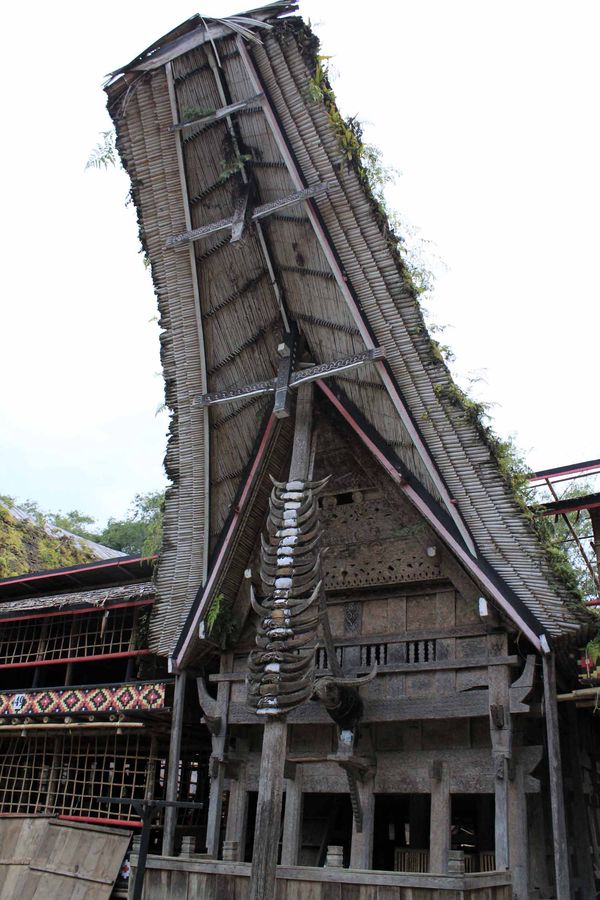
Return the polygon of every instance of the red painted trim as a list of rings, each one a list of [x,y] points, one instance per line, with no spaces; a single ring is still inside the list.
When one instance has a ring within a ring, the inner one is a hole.
[[[581,472],[585,472],[600,468],[600,460],[594,460],[584,463],[576,463],[571,466],[557,467],[554,469],[542,470],[529,476],[529,481],[546,480],[558,476],[575,474]]]
[[[573,503],[567,506],[561,507],[558,509],[550,509],[542,510],[542,516],[558,516],[578,511],[594,509],[600,507],[600,501],[596,502],[581,504],[577,504],[577,498],[573,498]],[[557,501],[560,503],[566,501]]]
[[[255,476],[264,456],[269,439],[278,420],[272,413],[268,421],[261,441],[233,516],[230,523],[228,531],[203,592],[202,597],[195,615],[186,635],[185,641],[177,657],[174,661],[176,668],[180,665],[187,651],[189,644],[199,625],[204,609],[205,602],[215,584],[222,563],[227,553],[232,539],[237,529],[240,516],[254,482]]]
[[[460,559],[468,570],[475,576],[512,620],[523,632],[537,649],[542,650],[539,638],[514,610],[512,606],[495,586],[480,569],[477,563],[461,546],[456,540],[438,520],[429,508],[366,434],[349,412],[327,385],[321,380],[316,383],[355,432],[396,483],[400,486],[405,495],[420,512],[438,534]]]
[[[26,609],[21,616],[1,617],[1,611],[2,605],[0,600],[0,626],[6,623],[17,621],[28,621],[37,619],[61,616],[74,615],[96,612],[104,612],[116,609],[141,606],[154,604],[155,598],[132,601],[127,601],[103,607],[93,606],[77,609],[42,612],[31,614]]]
[[[131,651],[124,651],[113,653],[88,656],[73,657],[45,660],[38,660],[13,663],[0,664],[0,670],[29,667],[34,667],[44,665],[55,665],[71,663],[86,662],[131,657],[150,654],[152,652],[148,649]]]
[[[42,579],[50,579],[54,577],[66,576],[80,572],[93,571],[99,569],[114,567],[120,567],[153,560],[158,559],[157,555],[135,558],[125,557],[122,560],[118,557],[100,562],[96,565],[90,564],[86,564],[70,569],[65,569],[49,570],[45,572],[14,578],[0,580],[0,585],[13,584],[17,584]]]
[[[109,819],[105,818],[67,815],[59,815],[58,820],[79,822],[93,824],[97,824],[109,826],[121,826],[142,829],[142,823],[138,820],[133,820]]]

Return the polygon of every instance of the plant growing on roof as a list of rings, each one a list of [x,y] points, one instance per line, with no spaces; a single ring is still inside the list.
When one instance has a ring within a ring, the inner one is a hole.
[[[86,163],[85,168],[107,169],[109,165],[116,166],[116,154],[115,133],[112,129],[101,133],[101,139],[93,149]]]
[[[236,629],[236,622],[233,613],[232,604],[225,600],[224,594],[221,592],[214,596],[206,615],[205,621],[206,627],[206,633],[209,638],[216,643],[223,649],[226,649],[229,641]]]

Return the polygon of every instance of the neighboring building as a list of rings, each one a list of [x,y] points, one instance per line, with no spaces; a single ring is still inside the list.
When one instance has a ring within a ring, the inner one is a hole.
[[[591,712],[566,702],[559,716],[556,694],[577,687],[578,652],[596,632],[596,619],[561,583],[508,476],[503,451],[456,388],[426,329],[412,284],[361,165],[359,135],[338,114],[310,30],[285,2],[223,21],[194,16],[114,74],[106,90],[158,295],[167,399],[174,415],[166,465],[173,484],[166,497],[164,541],[153,591],[147,560],[125,560],[0,583],[5,661],[2,810],[134,824],[129,807],[105,808],[101,795],[196,800],[198,810],[166,808],[162,852],[151,852],[145,871],[145,896],[274,898],[275,861],[281,899],[349,896],[510,898],[593,897],[599,856],[597,726]],[[175,681],[172,720],[169,715],[167,660]],[[204,719],[188,689],[195,678]]]
[[[85,886],[86,852],[101,859],[108,850],[113,856],[100,872],[88,869],[88,882],[103,876],[110,892],[110,870],[115,878],[132,834],[140,830],[140,811],[130,804],[108,803],[102,798],[137,800],[163,797],[174,679],[167,674],[165,660],[147,648],[148,621],[157,597],[152,580],[154,559],[122,556],[116,558],[0,580],[0,838],[3,848],[3,864],[0,874],[1,897],[20,896],[37,869],[25,872],[24,857],[32,856],[46,873],[48,890],[58,890],[50,875],[71,870],[73,888]],[[46,856],[44,822],[62,823],[61,850]],[[198,784],[198,754],[183,765],[190,774],[192,796]],[[11,876],[19,884],[19,893],[10,894]],[[60,896],[69,896],[66,883],[60,882]],[[160,846],[155,829],[152,846]],[[67,831],[65,823],[81,823]],[[72,859],[74,840],[80,841]]]

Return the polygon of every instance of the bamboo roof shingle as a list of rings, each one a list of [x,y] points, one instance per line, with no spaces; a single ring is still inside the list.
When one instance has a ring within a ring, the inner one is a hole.
[[[249,495],[247,478],[273,403],[270,395],[255,396],[223,406],[201,407],[195,397],[275,378],[279,346],[290,323],[295,321],[317,365],[383,347],[386,359],[328,382],[388,447],[405,474],[444,518],[465,559],[498,581],[509,606],[517,600],[527,612],[531,634],[555,637],[577,631],[588,618],[556,581],[545,552],[480,429],[456,400],[450,373],[434,353],[410,279],[354,157],[343,144],[338,115],[314,87],[316,48],[311,30],[292,13],[296,4],[281,2],[229,19],[192,18],[111,76],[107,91],[122,158],[130,175],[143,241],[150,259],[160,312],[167,402],[173,412],[166,467],[173,484],[166,495],[164,542],[156,576],[160,601],[151,629],[151,646],[170,655],[199,589],[206,583],[232,519],[232,507]],[[313,196],[291,203],[295,192],[309,188]],[[271,215],[256,215],[267,203],[277,207]]]

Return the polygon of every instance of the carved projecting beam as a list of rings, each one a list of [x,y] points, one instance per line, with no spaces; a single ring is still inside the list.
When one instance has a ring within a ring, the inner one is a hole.
[[[303,384],[328,377],[334,377],[338,374],[356,368],[375,363],[385,357],[385,352],[383,348],[374,348],[363,353],[318,365],[294,372],[290,375],[288,387],[297,388]],[[252,396],[276,392],[281,386],[277,379],[255,383],[229,390],[210,393],[197,396],[195,401],[196,405],[203,407],[236,400],[246,399]]]
[[[326,183],[319,183],[265,204],[256,207],[249,218],[255,222],[259,221],[264,218],[289,206],[293,205],[324,193],[330,188]],[[229,229],[233,230],[235,223],[235,212],[233,217],[219,220],[168,238],[165,247],[170,248],[177,247],[203,238],[217,232]]]

